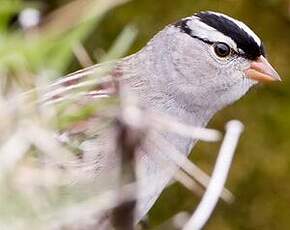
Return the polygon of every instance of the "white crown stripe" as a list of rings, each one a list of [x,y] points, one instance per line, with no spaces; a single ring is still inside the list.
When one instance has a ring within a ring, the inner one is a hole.
[[[201,21],[200,22],[200,18],[194,16],[190,18],[191,20],[187,22],[187,26],[190,28],[192,35],[196,36],[205,40],[207,40],[211,42],[223,42],[227,44],[236,51],[238,51],[237,45],[235,41],[230,37],[225,35],[219,31],[212,27],[208,25]]]
[[[241,28],[243,30],[248,34],[250,34],[248,35],[254,39],[254,41],[259,45],[257,46],[261,46],[261,40],[247,25],[240,21],[232,18],[224,14],[211,11],[207,11],[210,13],[218,16],[221,16],[231,21]]]

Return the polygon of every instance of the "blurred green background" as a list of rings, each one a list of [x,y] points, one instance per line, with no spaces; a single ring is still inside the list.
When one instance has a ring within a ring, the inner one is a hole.
[[[139,31],[137,39],[129,53],[133,53],[143,47],[150,38],[166,25],[201,10],[210,10],[224,12],[247,23],[264,40],[269,58],[282,77],[284,82],[271,85],[262,85],[252,89],[250,93],[240,101],[219,113],[208,126],[222,130],[226,122],[231,119],[239,119],[245,124],[246,129],[238,148],[228,181],[226,186],[237,196],[235,201],[231,206],[221,201],[205,229],[213,230],[240,229],[290,229],[290,142],[289,138],[290,126],[290,59],[290,0],[134,0],[109,12],[102,21],[99,26],[86,40],[85,47],[93,54],[101,48],[107,50],[113,41],[126,25],[131,24],[135,25]],[[193,195],[180,185],[176,184],[166,190],[149,214],[149,225],[157,226],[178,212],[183,210],[193,211],[200,199]],[[217,155],[219,144],[199,143],[194,150],[190,158],[210,174]],[[40,5],[44,14],[69,1],[59,0],[48,0],[46,1],[33,1],[33,4]],[[81,67],[76,62],[72,62],[65,72],[69,72]],[[16,26],[12,21],[10,26]]]

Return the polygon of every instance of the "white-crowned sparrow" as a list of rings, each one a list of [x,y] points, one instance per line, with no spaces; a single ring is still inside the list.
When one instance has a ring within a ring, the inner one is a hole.
[[[139,52],[120,61],[112,73],[116,75],[120,81],[121,90],[126,90],[137,96],[140,106],[151,111],[166,113],[175,117],[180,121],[198,127],[204,127],[216,112],[239,99],[254,85],[260,81],[273,81],[280,80],[279,75],[267,61],[263,44],[257,35],[243,23],[223,14],[212,12],[200,12],[168,26],[160,32]],[[139,220],[148,212],[176,171],[175,165],[168,159],[164,153],[171,149],[157,138],[161,137],[182,153],[187,156],[193,147],[195,140],[177,135],[173,133],[156,131],[148,134],[142,145],[137,151],[137,174],[139,186],[139,196],[136,220]],[[109,129],[103,132],[95,139],[84,142],[81,147],[84,151],[84,156],[89,160],[97,159],[95,172],[100,178],[108,176],[107,172],[115,166],[114,159],[118,159],[112,139],[113,132]]]

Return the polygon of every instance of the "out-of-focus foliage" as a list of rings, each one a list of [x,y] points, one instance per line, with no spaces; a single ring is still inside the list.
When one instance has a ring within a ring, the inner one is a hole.
[[[41,27],[29,30],[24,33],[21,30],[17,29],[12,17],[16,17],[18,12],[27,7],[36,5],[18,0],[7,1],[1,0],[1,26],[2,30],[1,35],[0,52],[1,56],[0,65],[0,71],[15,76],[14,72],[23,71],[25,72],[38,73],[49,70],[54,71],[56,75],[64,74],[72,60],[73,54],[73,50],[75,46],[82,42],[88,37],[99,22],[104,14],[118,3],[125,1],[98,1],[98,4],[93,1],[75,1],[71,3],[55,12],[46,19]]]
[[[79,221],[81,211],[74,213],[75,208],[79,209],[85,206],[86,218],[91,206],[93,211],[99,202],[94,199],[100,187],[90,186],[92,181],[85,176],[81,179],[82,185],[74,185],[74,178],[83,177],[79,173],[75,174],[73,169],[79,166],[71,164],[77,158],[79,143],[62,144],[57,139],[59,132],[63,129],[80,122],[100,109],[107,108],[114,100],[97,100],[82,106],[77,103],[67,103],[87,89],[94,88],[99,76],[110,70],[110,64],[105,68],[100,68],[96,75],[86,78],[84,83],[79,80],[81,87],[71,88],[61,84],[50,84],[51,80],[61,76],[67,71],[74,60],[79,61],[78,68],[96,63],[94,59],[90,57],[83,45],[85,40],[91,35],[108,11],[117,6],[128,1],[125,0],[78,0],[72,1],[46,12],[47,5],[39,1],[27,2],[20,0],[0,0],[0,145],[0,229],[52,229],[56,227],[62,227],[72,221]],[[126,26],[120,35],[111,40],[112,48],[102,52],[102,60],[110,60],[125,55],[136,34],[136,30],[131,26]],[[43,104],[49,94],[50,100],[59,99],[55,96],[64,90],[66,91],[67,100],[57,106],[47,107]],[[26,26],[37,21],[41,23],[32,27]],[[41,13],[40,19],[37,10]],[[78,212],[78,218],[74,217]]]

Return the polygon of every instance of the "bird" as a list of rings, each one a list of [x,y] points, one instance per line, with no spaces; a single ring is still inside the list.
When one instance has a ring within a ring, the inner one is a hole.
[[[173,23],[167,26],[153,37],[139,52],[119,60],[111,72],[111,76],[118,79],[120,90],[128,92],[137,97],[138,105],[143,108],[158,113],[167,114],[186,124],[197,127],[206,127],[208,123],[217,112],[238,100],[243,96],[255,85],[261,82],[281,81],[280,76],[266,58],[266,52],[262,40],[244,23],[225,14],[211,11],[202,11]],[[138,200],[135,218],[137,223],[147,214],[178,169],[166,156],[165,152],[170,151],[173,147],[185,156],[189,155],[197,140],[166,131],[156,131],[148,134],[136,152],[136,169],[138,185]],[[84,159],[95,162],[94,172],[97,178],[103,178],[114,168],[115,162],[118,158],[113,142],[114,130],[109,128],[94,138],[82,142],[80,147],[83,151]],[[89,69],[88,73],[98,69],[98,65]],[[77,73],[85,74],[86,70]],[[162,136],[163,141],[159,141]]]

